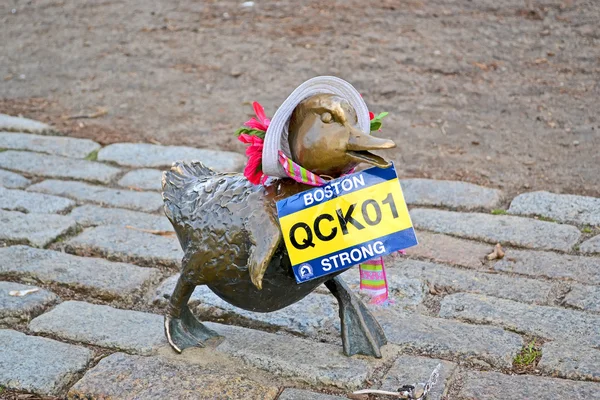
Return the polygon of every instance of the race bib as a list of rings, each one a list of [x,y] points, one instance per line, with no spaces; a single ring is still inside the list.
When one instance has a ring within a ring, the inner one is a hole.
[[[365,261],[416,245],[417,241],[399,181],[393,165],[384,169],[375,167],[330,181],[326,185],[314,188],[277,202],[278,217],[286,246],[297,282],[300,283],[342,270]]]

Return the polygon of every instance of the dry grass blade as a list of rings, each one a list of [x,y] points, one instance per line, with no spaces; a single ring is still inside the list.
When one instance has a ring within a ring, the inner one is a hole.
[[[150,233],[155,235],[166,236],[175,236],[175,232],[171,231],[166,231],[154,230],[138,228],[132,226],[126,225],[125,228],[130,229],[147,233]]]

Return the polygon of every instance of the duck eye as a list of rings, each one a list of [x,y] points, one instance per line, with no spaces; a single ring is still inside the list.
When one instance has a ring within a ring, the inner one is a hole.
[[[333,119],[331,114],[328,112],[323,112],[325,113],[321,114],[321,118],[322,122],[327,123],[333,122],[332,121]]]

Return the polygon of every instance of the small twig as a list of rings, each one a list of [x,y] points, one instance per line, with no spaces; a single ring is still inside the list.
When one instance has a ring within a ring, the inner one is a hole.
[[[69,116],[65,119],[71,120],[76,119],[89,119],[98,118],[107,114],[108,114],[108,109],[101,107],[99,107],[95,113],[89,114],[82,114],[73,116]]]
[[[10,296],[21,297],[25,296],[32,293],[38,292],[41,289],[37,288],[33,288],[31,289],[22,290],[10,291],[9,294]]]

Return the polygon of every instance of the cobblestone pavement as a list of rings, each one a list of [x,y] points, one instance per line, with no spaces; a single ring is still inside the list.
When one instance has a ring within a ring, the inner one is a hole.
[[[538,192],[522,194],[511,201],[499,191],[460,182],[413,179],[402,180],[420,242],[404,256],[388,257],[388,276],[395,303],[389,307],[370,306],[390,339],[382,359],[342,355],[337,308],[334,298],[321,288],[300,302],[278,312],[262,314],[239,310],[222,301],[205,287],[198,288],[190,301],[193,311],[226,340],[177,355],[166,345],[161,318],[175,281],[182,253],[172,228],[162,213],[158,181],[161,169],[177,158],[198,158],[217,169],[240,170],[246,160],[240,154],[145,144],[116,144],[103,147],[89,140],[44,135],[50,128],[36,122],[4,118],[27,132],[0,134],[0,397],[15,398],[22,392],[43,398],[96,399],[344,399],[355,389],[395,390],[400,386],[426,380],[437,363],[442,365],[440,378],[429,399],[600,399],[600,198]],[[506,250],[503,259],[487,259],[497,242]],[[356,267],[343,274],[354,289],[359,285]]]

